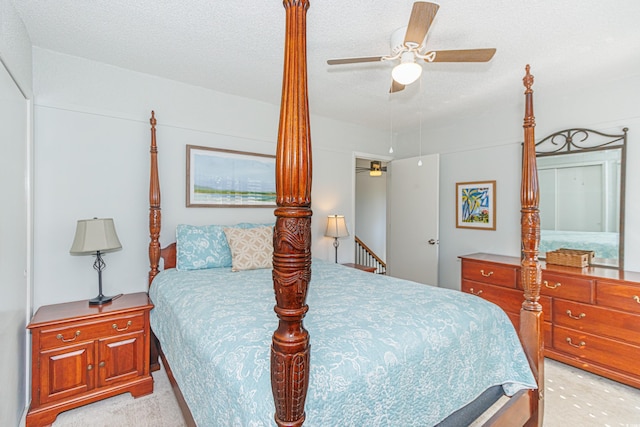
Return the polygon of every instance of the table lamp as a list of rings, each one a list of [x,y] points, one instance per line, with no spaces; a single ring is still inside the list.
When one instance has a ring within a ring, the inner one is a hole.
[[[328,218],[325,234],[326,237],[333,237],[334,241],[333,245],[335,249],[335,261],[337,264],[337,254],[339,243],[338,239],[342,237],[346,237],[350,235],[349,234],[346,226],[345,219],[343,215],[329,215]]]
[[[94,218],[92,219],[78,220],[74,240],[69,254],[76,255],[95,255],[96,257],[93,267],[98,273],[98,277],[99,293],[97,297],[89,300],[89,305],[99,305],[110,302],[114,297],[104,296],[102,290],[102,270],[107,266],[102,258],[102,253],[111,252],[122,248],[121,244],[116,233],[113,219],[107,218]]]

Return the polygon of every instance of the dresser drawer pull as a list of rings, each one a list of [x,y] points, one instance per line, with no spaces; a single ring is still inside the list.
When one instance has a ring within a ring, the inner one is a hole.
[[[546,281],[543,281],[545,287],[549,289],[555,289],[560,287],[561,285],[562,284],[558,282],[553,285],[550,285],[549,282],[545,280]]]
[[[636,295],[635,296],[634,294],[633,299],[635,302],[640,304],[640,296]]]
[[[87,367],[87,370],[90,371],[93,369],[93,365],[91,364],[90,363]]]
[[[483,277],[489,277],[493,275],[493,271],[489,271],[488,273],[484,273],[486,272],[482,269],[481,268],[480,272]]]
[[[126,325],[126,327],[122,328],[123,329],[118,328],[117,324],[115,322],[112,326],[113,329],[119,332],[124,331],[125,331],[132,325],[132,321],[130,320],[129,320]]]
[[[478,296],[483,293],[483,290],[479,290],[476,292],[475,293],[474,288],[470,288],[470,293],[474,295]]]
[[[586,314],[582,312],[578,316],[574,316],[571,311],[572,310],[567,310],[566,313],[570,318],[578,320],[586,317]]]
[[[62,334],[57,334],[56,338],[62,341],[63,342],[71,342],[73,341],[80,335],[81,331],[79,330],[77,331],[76,331],[74,336],[72,337],[74,338],[66,339],[64,338]]]
[[[586,344],[584,341],[580,341],[577,345],[572,343],[572,341],[570,337],[568,337],[567,336],[566,341],[570,346],[577,348],[581,348],[586,346]]]
[[[105,361],[100,361],[98,366],[100,367],[104,367],[106,365]]]

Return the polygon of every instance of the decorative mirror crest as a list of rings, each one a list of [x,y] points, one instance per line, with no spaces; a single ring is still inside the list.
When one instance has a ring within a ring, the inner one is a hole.
[[[536,144],[536,153],[537,157],[556,154],[569,153],[584,150],[596,150],[614,148],[620,147],[624,149],[626,142],[628,128],[622,128],[623,133],[617,135],[604,133],[594,130],[578,128],[563,130],[552,134],[543,139]]]
[[[590,129],[572,128],[553,133],[536,143],[536,150],[539,178],[541,227],[540,256],[551,263],[545,253],[563,248],[590,253],[590,264],[623,269],[624,261],[624,209],[626,146],[628,128],[624,127],[621,134],[610,134]]]

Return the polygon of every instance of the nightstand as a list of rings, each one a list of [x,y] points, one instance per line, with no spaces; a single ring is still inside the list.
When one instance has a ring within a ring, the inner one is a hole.
[[[104,305],[90,305],[86,300],[39,307],[27,328],[32,332],[32,380],[31,403],[26,419],[26,427],[51,425],[61,412],[119,394],[129,392],[136,398],[153,392],[153,380],[149,371],[149,352],[150,338],[149,313],[153,306],[145,292],[123,295]]]
[[[341,265],[361,270],[368,272],[373,273],[376,271],[376,267],[361,265],[362,264],[349,263],[345,263]]]

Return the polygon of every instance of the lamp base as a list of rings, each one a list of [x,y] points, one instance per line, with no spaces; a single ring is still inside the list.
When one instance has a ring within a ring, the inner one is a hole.
[[[114,297],[110,296],[98,295],[98,296],[94,298],[89,300],[89,305],[100,305],[111,302],[112,301]]]

